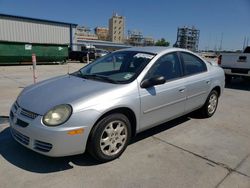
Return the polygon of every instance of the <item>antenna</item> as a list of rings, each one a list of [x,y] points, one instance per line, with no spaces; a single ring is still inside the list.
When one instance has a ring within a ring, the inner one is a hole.
[[[216,39],[218,39],[216,35],[215,40],[214,50],[216,53],[218,49],[217,48],[217,44],[218,40]]]
[[[245,49],[246,45],[246,35],[244,38],[243,47],[243,51]]]

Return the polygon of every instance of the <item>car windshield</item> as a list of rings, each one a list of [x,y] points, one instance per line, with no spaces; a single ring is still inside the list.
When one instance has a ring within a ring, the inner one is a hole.
[[[78,72],[74,73],[74,75],[87,79],[92,79],[100,81],[108,82],[113,83],[128,83],[134,80],[151,60],[155,55],[150,53],[131,51],[121,51],[119,52],[115,52],[107,55],[93,62],[79,70]]]

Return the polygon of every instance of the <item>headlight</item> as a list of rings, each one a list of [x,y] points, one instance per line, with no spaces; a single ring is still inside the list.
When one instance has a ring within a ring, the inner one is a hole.
[[[60,125],[64,123],[68,120],[72,113],[72,107],[70,105],[62,104],[64,105],[60,105],[56,106],[50,110],[44,115],[43,119],[43,123],[48,126],[56,126]]]

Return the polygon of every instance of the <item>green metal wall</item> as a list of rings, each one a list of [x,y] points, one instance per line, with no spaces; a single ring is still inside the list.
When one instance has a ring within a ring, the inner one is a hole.
[[[67,59],[68,57],[68,45],[45,44],[34,44],[15,42],[10,42],[0,41],[0,64],[23,63],[27,63],[32,61],[32,53],[36,54],[36,59],[38,63],[41,62],[54,62],[63,61]]]

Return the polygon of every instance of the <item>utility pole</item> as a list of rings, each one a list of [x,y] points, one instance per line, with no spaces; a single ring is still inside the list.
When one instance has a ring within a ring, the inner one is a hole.
[[[244,50],[246,46],[246,35],[244,38],[243,47],[242,51],[244,51]]]
[[[221,52],[222,51],[222,47],[223,37],[223,33],[222,31],[221,36],[220,44],[219,51]]]

